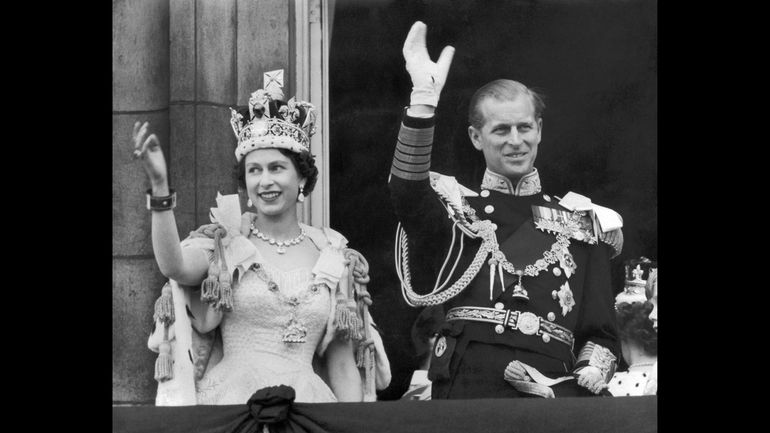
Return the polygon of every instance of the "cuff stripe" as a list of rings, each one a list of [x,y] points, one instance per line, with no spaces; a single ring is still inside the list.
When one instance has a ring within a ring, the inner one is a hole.
[[[412,155],[406,154],[396,151],[394,158],[404,163],[421,164],[430,163],[431,159],[430,155],[424,155],[422,156],[418,155],[414,156]]]
[[[399,132],[397,140],[405,144],[422,146],[432,144],[433,137],[435,128],[433,127],[422,129],[410,128],[402,124],[401,130]]]
[[[429,174],[427,171],[418,173],[414,173],[401,170],[393,165],[391,168],[391,174],[402,179],[407,180],[415,181],[424,180],[429,178]]]
[[[405,171],[414,172],[427,172],[430,168],[430,161],[426,163],[420,164],[415,164],[398,160],[396,157],[393,161],[393,166]]]
[[[400,151],[406,154],[419,155],[429,155],[432,150],[432,145],[419,146],[415,146],[399,142],[398,141],[396,148]]]

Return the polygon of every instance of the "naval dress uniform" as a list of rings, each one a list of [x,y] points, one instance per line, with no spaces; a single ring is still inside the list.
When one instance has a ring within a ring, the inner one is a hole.
[[[542,192],[539,175],[536,169],[514,185],[507,178],[486,170],[480,190],[472,191],[456,183],[453,178],[429,172],[435,118],[415,118],[404,114],[389,179],[392,202],[400,223],[399,262],[399,274],[406,301],[415,307],[442,304],[447,317],[435,345],[429,373],[433,399],[586,396],[595,395],[577,384],[575,373],[587,365],[598,367],[608,383],[620,352],[610,275],[611,246],[596,240],[596,228],[585,214],[568,210],[558,204],[559,200]],[[506,380],[503,375],[507,365],[515,359],[524,365],[532,381]]]

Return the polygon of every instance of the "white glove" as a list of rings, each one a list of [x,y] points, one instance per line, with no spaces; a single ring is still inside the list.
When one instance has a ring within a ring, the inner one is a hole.
[[[504,379],[509,382],[517,380],[524,381],[533,381],[533,380],[526,371],[521,365],[519,361],[514,360],[508,364],[504,372]]]
[[[403,53],[406,63],[406,69],[410,75],[413,85],[410,101],[410,105],[422,105],[437,106],[439,97],[446,80],[455,49],[451,46],[446,46],[442,51],[437,62],[431,61],[426,46],[426,25],[422,22],[418,21],[413,24],[408,34],[403,47]]]
[[[599,394],[604,389],[608,388],[608,384],[605,383],[604,378],[600,370],[596,367],[590,366],[586,366],[578,371],[578,376],[577,383],[581,386],[586,388],[594,394]]]

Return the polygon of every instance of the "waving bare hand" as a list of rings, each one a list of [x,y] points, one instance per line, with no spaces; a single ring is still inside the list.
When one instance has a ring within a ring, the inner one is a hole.
[[[136,121],[133,130],[133,147],[134,145],[133,157],[142,160],[143,165],[154,190],[158,187],[167,188],[167,168],[165,160],[160,144],[159,140],[153,132],[147,136],[149,126],[148,122],[141,123]]]
[[[410,105],[422,105],[437,106],[440,93],[445,83],[455,50],[452,46],[446,46],[442,51],[436,63],[431,60],[426,47],[426,35],[427,27],[423,22],[417,21],[412,26],[406,38],[403,48],[403,53],[406,63],[406,68],[411,78],[413,84]]]

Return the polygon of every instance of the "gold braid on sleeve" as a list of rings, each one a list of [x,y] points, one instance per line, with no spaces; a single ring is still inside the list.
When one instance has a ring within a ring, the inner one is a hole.
[[[609,349],[593,342],[588,342],[581,350],[578,356],[575,370],[588,366],[597,367],[601,372],[607,384],[614,374],[617,363],[617,359]]]

